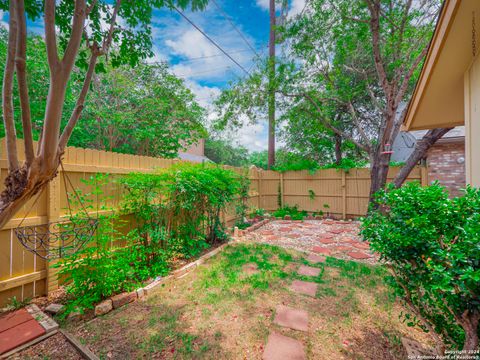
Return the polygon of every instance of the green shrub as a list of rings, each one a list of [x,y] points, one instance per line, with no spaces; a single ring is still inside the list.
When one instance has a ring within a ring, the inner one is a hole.
[[[149,278],[166,275],[177,259],[193,257],[212,244],[226,239],[225,226],[219,214],[240,197],[245,187],[243,175],[212,165],[204,165],[180,164],[173,167],[150,174],[131,174],[119,180],[128,191],[121,204],[121,212],[113,211],[107,207],[110,199],[104,195],[103,190],[114,181],[107,176],[98,175],[84,182],[91,188],[86,193],[80,193],[80,197],[85,204],[86,211],[91,212],[101,210],[98,216],[99,225],[94,237],[88,240],[86,245],[78,252],[60,260],[55,266],[59,269],[59,276],[65,281],[69,299],[65,315],[73,311],[93,308],[94,304],[114,294],[135,289],[138,285]],[[135,225],[125,236],[122,226],[127,223]],[[102,203],[94,208],[93,198],[101,199]],[[85,213],[80,212],[72,217],[86,217]]]
[[[478,349],[480,309],[480,190],[468,187],[462,197],[449,199],[447,191],[437,184],[427,187],[422,187],[417,183],[410,183],[399,189],[390,188],[377,194],[376,199],[381,208],[377,211],[372,211],[363,222],[362,233],[364,239],[370,241],[370,248],[380,255],[390,269],[392,275],[388,280],[408,310],[402,318],[408,325],[420,327],[434,336],[440,349],[447,347],[456,349],[473,350]]]
[[[225,226],[220,215],[229,205],[237,200],[243,202],[248,184],[245,180],[245,176],[216,165],[182,163],[152,174],[134,173],[124,177],[121,181],[128,191],[122,204],[124,213],[133,214],[136,220],[137,228],[129,235],[139,238],[144,247],[151,246],[153,258],[158,250],[167,248],[176,252],[179,257],[189,257],[194,256],[211,244],[226,239]],[[237,206],[242,209],[242,205]]]
[[[103,190],[111,180],[107,175],[97,175],[83,181],[90,190],[86,192],[78,192],[87,212],[101,211],[98,214],[98,228],[93,238],[85,239],[86,245],[77,252],[62,259],[53,266],[59,268],[59,277],[63,279],[66,284],[66,289],[69,299],[64,315],[74,311],[93,308],[94,304],[105,298],[120,292],[133,289],[136,284],[143,279],[134,268],[139,264],[131,251],[124,247],[116,246],[117,242],[121,242],[123,237],[119,230],[123,223],[118,214],[107,207],[109,197],[105,196]],[[87,216],[86,211],[82,210],[73,216],[71,221],[75,222],[75,218],[81,218]],[[98,206],[92,202],[97,197],[102,200]],[[75,205],[79,205],[77,200],[73,200]]]
[[[285,206],[276,210],[273,214],[275,217],[279,218],[283,218],[287,215],[291,217],[291,220],[302,220],[308,215],[307,211],[302,210],[301,212],[298,208],[298,205],[291,206],[287,205],[285,205]]]

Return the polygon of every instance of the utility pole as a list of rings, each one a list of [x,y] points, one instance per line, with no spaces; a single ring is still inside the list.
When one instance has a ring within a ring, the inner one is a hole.
[[[268,75],[269,79],[268,110],[268,115],[269,119],[268,130],[268,169],[271,169],[275,164],[275,33],[276,19],[275,0],[270,0],[270,26],[269,49],[269,66]]]

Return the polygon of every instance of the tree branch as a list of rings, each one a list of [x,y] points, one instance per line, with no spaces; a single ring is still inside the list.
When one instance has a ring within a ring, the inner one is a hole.
[[[62,65],[64,66],[67,73],[70,73],[72,67],[73,67],[81,42],[84,27],[86,18],[86,4],[85,0],[75,0],[75,5],[73,18],[72,29],[69,41],[65,50],[64,56],[62,60]]]
[[[31,113],[26,75],[26,49],[27,39],[26,22],[24,0],[18,0],[18,5],[17,14],[18,24],[17,47],[15,60],[21,110],[24,143],[25,147],[26,166],[28,167],[32,164],[34,157],[34,150],[31,120]]]
[[[101,50],[103,54],[107,53],[110,47],[116,22],[117,15],[121,4],[121,0],[117,0],[116,3],[112,16],[110,24],[110,26],[107,37],[104,39]]]
[[[57,72],[57,67],[59,63],[58,51],[57,46],[55,24],[55,0],[45,0],[44,13],[45,40],[47,53],[47,57],[51,73]]]
[[[94,72],[96,64],[98,57],[98,50],[93,50],[90,60],[88,69],[86,73],[82,88],[73,111],[66,126],[65,127],[60,137],[59,144],[59,148],[60,152],[63,152],[68,141],[79,118],[84,107],[84,103],[86,98]]]
[[[425,57],[428,51],[429,45],[426,45],[423,49],[421,53],[416,57],[410,68],[403,79],[402,83],[399,88],[395,99],[395,104],[398,106],[402,100],[408,87],[408,85],[415,71],[421,62]]]
[[[317,111],[317,115],[307,110],[307,112],[315,117],[325,126],[333,132],[338,135],[349,140],[353,143],[359,148],[369,153],[370,149],[369,147],[359,142],[353,137],[343,131],[332,125],[330,121],[321,116],[321,110],[318,105],[310,95],[304,93],[302,96],[310,102],[314,106]]]
[[[353,121],[358,130],[361,137],[363,138],[364,142],[369,143],[370,141],[367,136],[364,130],[359,121],[355,110],[351,102],[349,102],[348,105],[349,110],[352,116]]]
[[[95,42],[91,46],[91,56],[88,69],[87,70],[82,88],[73,111],[66,126],[65,127],[60,137],[59,146],[60,152],[63,152],[66,146],[75,126],[79,119],[84,107],[85,101],[92,79],[97,61],[99,56],[107,53],[111,45],[113,34],[115,27],[117,15],[121,4],[121,0],[117,0],[110,22],[110,27],[107,35],[103,42],[101,50]]]
[[[394,185],[398,188],[401,187],[414,167],[418,164],[419,161],[425,157],[429,149],[445,134],[453,128],[439,128],[437,129],[433,129],[428,131],[421,140],[417,141],[414,150],[407,160],[405,164],[397,175],[393,181]]]
[[[374,1],[367,1],[367,5],[370,11],[371,17],[370,21],[370,25],[372,36],[372,46],[373,50],[375,67],[382,87],[384,91],[386,96],[388,97],[391,91],[391,86],[388,79],[384,66],[380,48],[380,2]]]
[[[8,161],[8,166],[9,172],[18,170],[19,166],[16,142],[16,133],[14,121],[13,94],[13,85],[15,69],[15,57],[16,51],[18,30],[17,7],[17,1],[10,1],[9,8],[9,26],[8,47],[5,66],[3,82],[3,118],[6,135],[6,141]]]

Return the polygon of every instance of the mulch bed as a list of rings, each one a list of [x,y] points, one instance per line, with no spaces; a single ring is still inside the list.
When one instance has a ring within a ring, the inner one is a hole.
[[[36,360],[42,360],[46,359],[53,360],[83,360],[83,358],[61,333],[57,333],[43,341],[13,355],[8,359],[11,360],[29,359]]]

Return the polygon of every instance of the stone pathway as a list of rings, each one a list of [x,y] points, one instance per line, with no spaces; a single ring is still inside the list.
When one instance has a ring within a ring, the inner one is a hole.
[[[306,360],[306,355],[304,345],[301,341],[277,333],[272,331],[267,341],[263,356],[263,360]],[[282,327],[297,331],[308,332],[309,328],[309,318],[308,314],[305,310],[292,308],[284,305],[278,305],[276,309],[275,315],[273,323]],[[298,280],[294,280],[289,288],[300,295],[315,297],[318,289],[318,284],[314,282]],[[321,268],[302,265],[298,268],[297,273],[302,276],[315,278],[319,276],[321,272]],[[326,259],[314,254],[310,254],[307,259],[311,264],[322,264]]]
[[[340,221],[339,220],[306,220],[302,221],[282,220],[278,220],[270,222],[257,230],[246,235],[246,241],[252,241],[271,244],[287,248],[292,248],[300,251],[338,258],[348,260],[353,260],[373,264],[376,262],[376,258],[370,251],[368,242],[363,242],[359,234],[360,223],[356,221]]]

